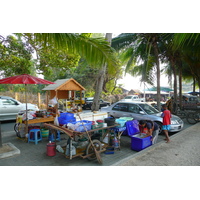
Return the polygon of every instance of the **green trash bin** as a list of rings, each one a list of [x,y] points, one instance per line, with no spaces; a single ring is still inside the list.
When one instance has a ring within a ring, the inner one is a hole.
[[[45,128],[41,129],[42,138],[45,138],[49,136],[49,130],[47,129],[43,129]]]

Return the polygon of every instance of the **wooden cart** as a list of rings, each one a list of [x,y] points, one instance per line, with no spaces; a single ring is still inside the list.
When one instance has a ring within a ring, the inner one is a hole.
[[[69,156],[64,155],[66,156],[64,157],[71,159],[75,157],[82,157],[83,159],[87,158],[90,160],[95,160],[96,158],[96,156],[93,148],[91,143],[90,142],[84,150],[83,148],[80,152],[77,148],[77,152],[76,155],[72,155],[72,150],[71,152],[72,146],[72,141],[77,141],[77,139],[83,136],[87,136],[86,132],[79,132],[71,130],[66,128],[51,124],[44,123],[44,126],[49,129],[59,130],[60,131],[68,135],[69,138],[67,144],[69,144]],[[102,142],[106,135],[110,133],[112,128],[116,127],[119,124],[114,124],[116,125],[104,127],[93,129],[88,131],[89,135],[91,136],[97,131],[103,131],[103,133],[101,139],[101,140],[96,139],[92,140],[93,143],[95,147],[95,149],[99,152],[97,153],[101,153],[105,151],[108,144]]]

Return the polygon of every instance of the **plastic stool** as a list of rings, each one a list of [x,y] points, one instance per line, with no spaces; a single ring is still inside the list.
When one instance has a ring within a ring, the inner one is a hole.
[[[49,134],[49,138],[48,136],[49,141],[53,141],[51,142],[55,141],[54,134]],[[57,131],[56,136],[56,140],[58,141],[62,140],[60,138],[60,131]]]
[[[39,143],[37,142],[42,140],[42,135],[40,131],[40,129],[33,129],[29,131],[28,138],[28,143],[31,142],[35,142],[35,144],[37,144]]]

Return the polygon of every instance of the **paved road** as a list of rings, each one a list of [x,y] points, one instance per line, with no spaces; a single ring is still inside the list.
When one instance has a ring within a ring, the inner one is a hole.
[[[75,158],[71,160],[67,159],[62,155],[58,152],[55,157],[50,157],[46,156],[46,144],[49,142],[46,138],[36,146],[35,144],[31,143],[29,144],[20,139],[17,138],[13,130],[14,122],[2,122],[2,142],[5,143],[10,142],[14,145],[21,151],[20,155],[12,157],[6,158],[0,160],[0,166],[27,166],[99,166],[99,163],[96,161],[89,161],[86,159],[79,158]],[[131,145],[131,141],[130,137],[126,136],[122,136],[121,141],[121,151],[117,151],[113,154],[110,155],[102,153],[101,155],[103,160],[103,166],[109,166],[115,164],[117,161],[122,160],[128,157],[138,153],[138,152],[131,150],[130,145]],[[63,146],[67,143],[67,137],[64,133],[61,136],[61,141],[57,143]],[[158,143],[163,142],[164,134],[160,134],[158,139]],[[191,125],[185,124],[184,129]]]

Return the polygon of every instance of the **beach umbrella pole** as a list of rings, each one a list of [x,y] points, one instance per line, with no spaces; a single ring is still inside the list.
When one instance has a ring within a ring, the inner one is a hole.
[[[28,116],[27,103],[27,84],[25,84],[25,95],[26,109],[26,122],[25,131],[25,135],[28,134]]]
[[[0,122],[0,149],[2,146],[2,141],[1,128],[1,120]]]

